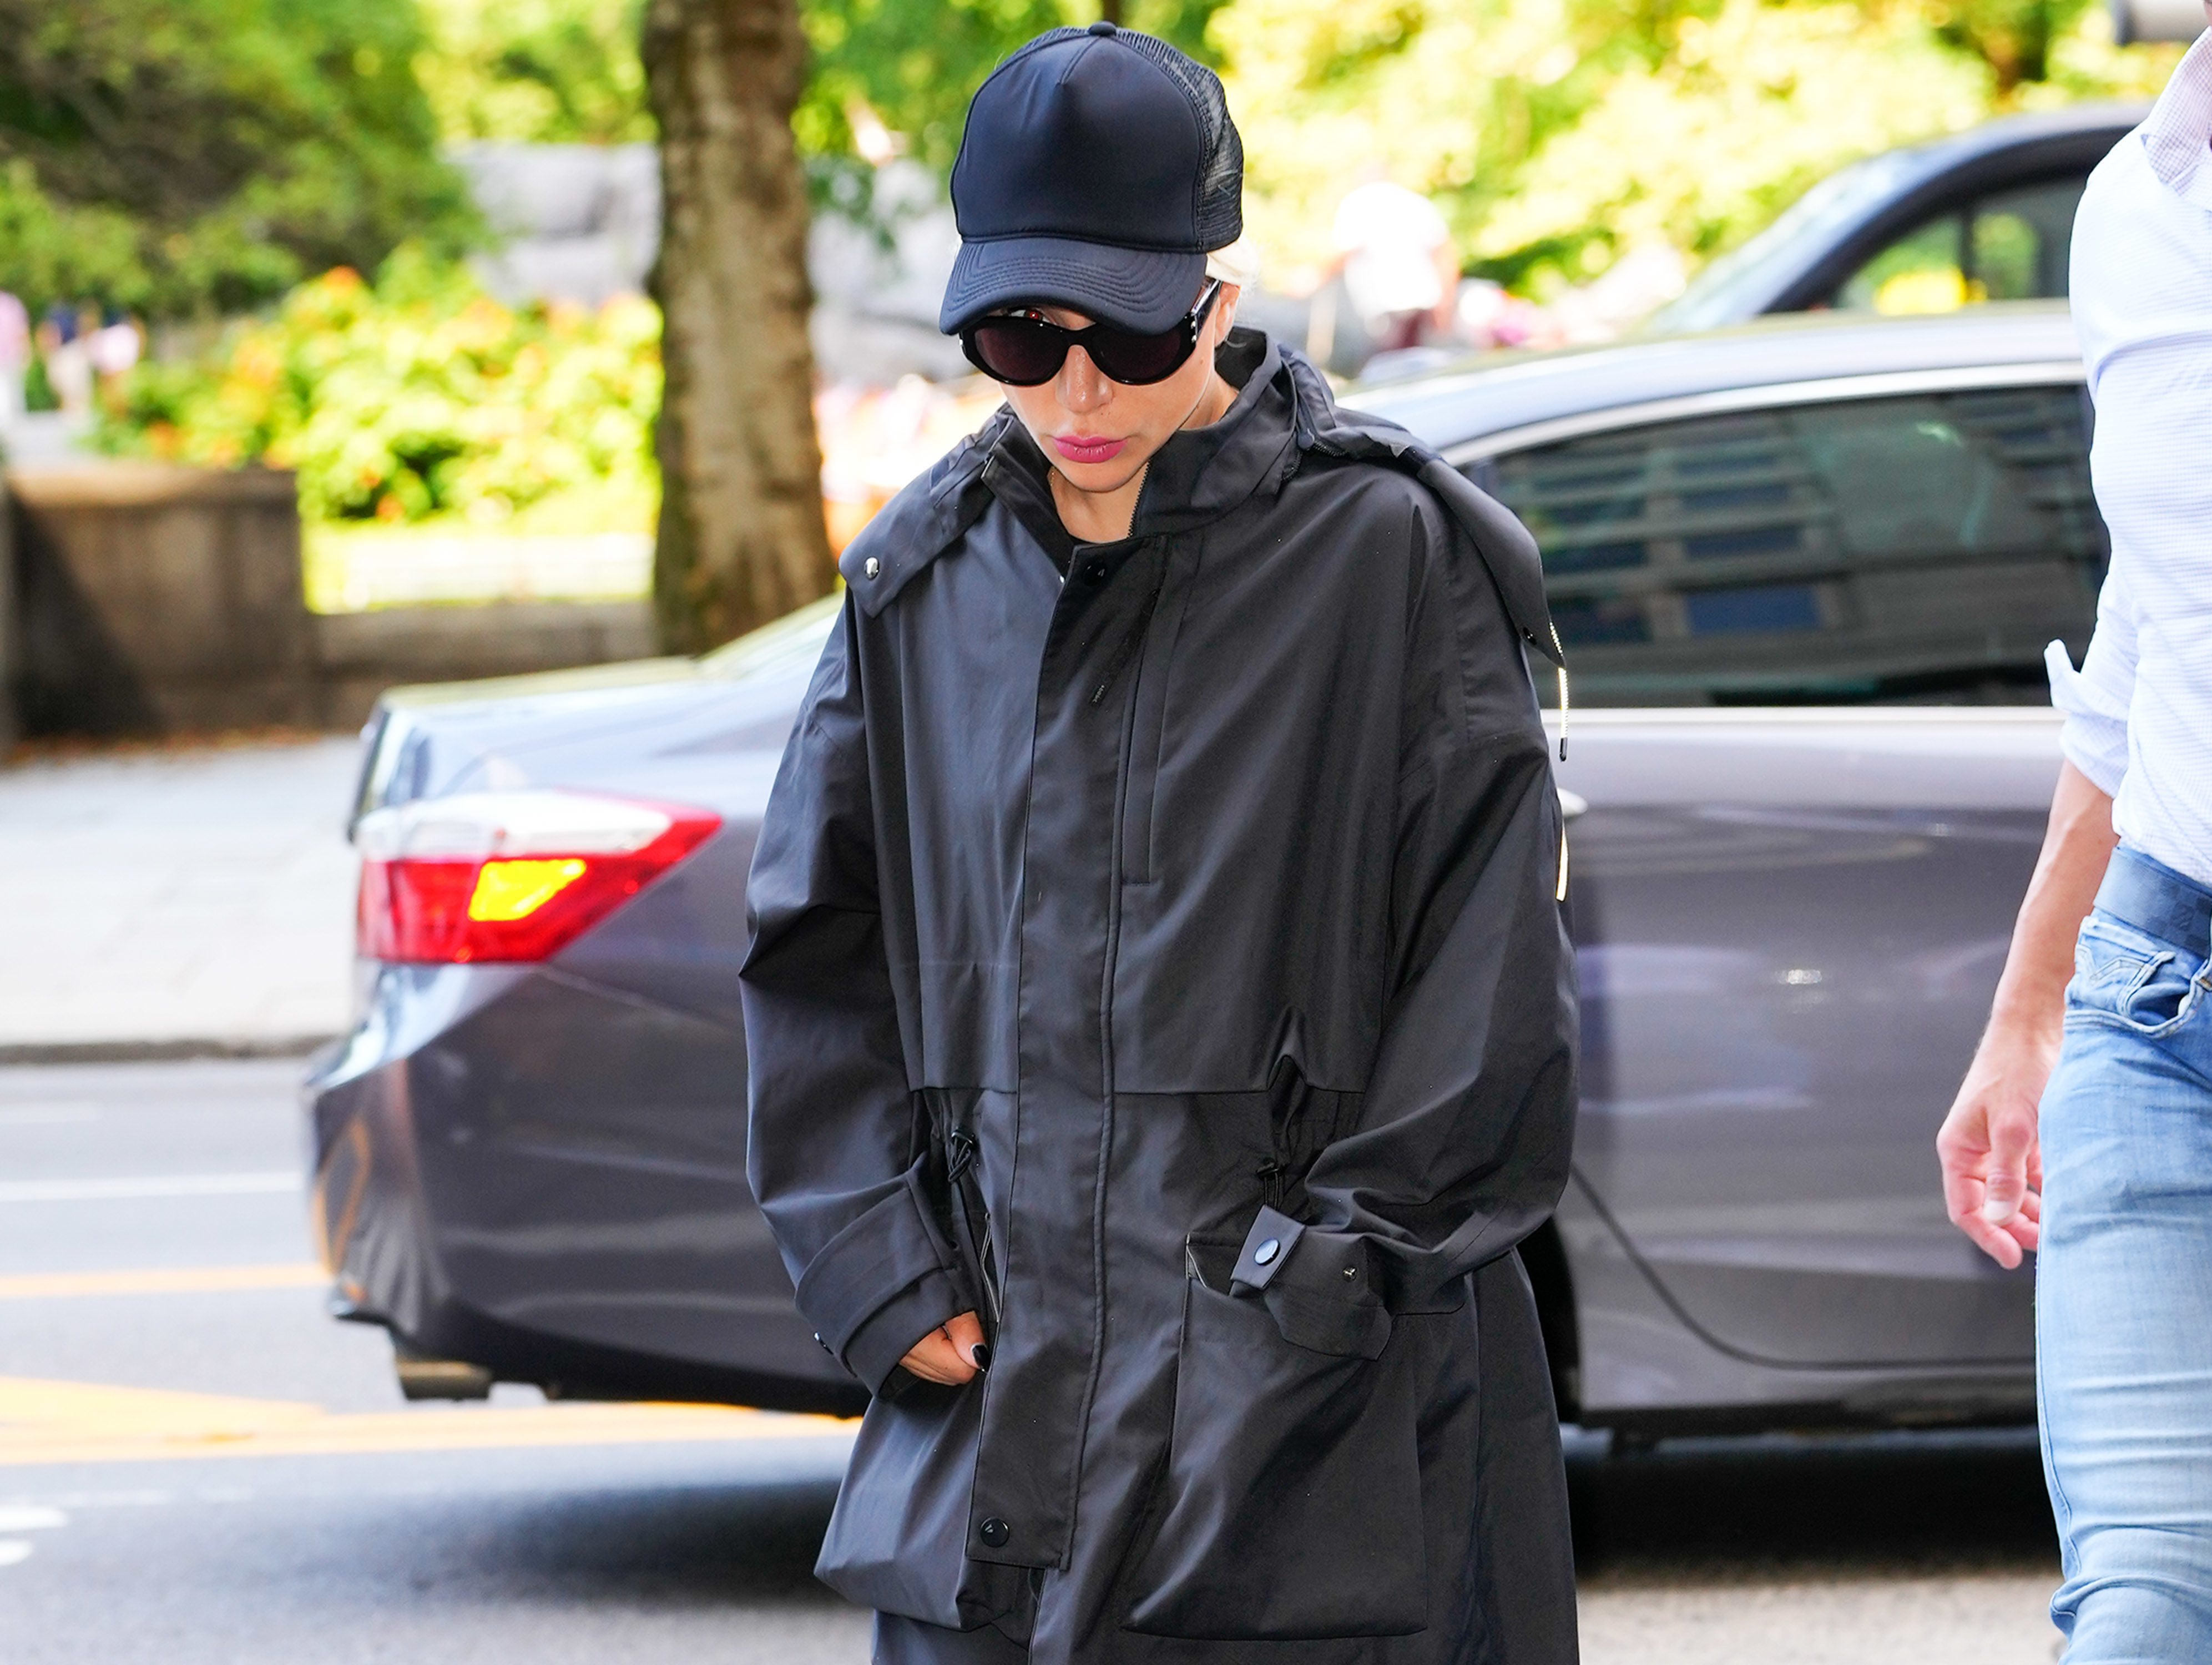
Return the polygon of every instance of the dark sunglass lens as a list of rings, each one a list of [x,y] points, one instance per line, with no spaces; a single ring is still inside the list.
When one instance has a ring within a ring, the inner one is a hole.
[[[1100,372],[1115,380],[1131,385],[1143,385],[1160,381],[1174,373],[1189,355],[1183,332],[1180,328],[1157,334],[1137,334],[1117,331],[1097,331],[1089,349]]]
[[[1036,386],[1054,378],[1065,355],[1065,345],[1058,333],[1024,319],[986,319],[972,328],[971,336],[975,355],[987,373],[1006,382],[1021,386]]]

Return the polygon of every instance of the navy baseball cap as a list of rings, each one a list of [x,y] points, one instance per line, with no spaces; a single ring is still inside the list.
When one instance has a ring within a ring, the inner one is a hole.
[[[1060,305],[1127,330],[1152,334],[1174,327],[1198,299],[1208,254],[1242,235],[1242,145],[1217,76],[1165,42],[1105,22],[1049,30],[1016,51],[990,75],[973,99],[950,187],[962,243],[940,310],[940,329],[951,334],[984,313],[1018,303]]]

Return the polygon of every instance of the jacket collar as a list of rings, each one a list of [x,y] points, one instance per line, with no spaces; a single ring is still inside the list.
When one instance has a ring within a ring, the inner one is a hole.
[[[1273,478],[1278,485],[1294,441],[1293,393],[1278,348],[1260,331],[1234,329],[1217,355],[1217,366],[1238,392],[1227,410],[1212,424],[1173,434],[1151,459],[1128,536],[1133,539],[1181,532],[1220,519]],[[1049,463],[1024,427],[1013,420],[997,431],[983,478],[991,489],[1065,571],[1076,544],[1062,526],[1049,489]]]
[[[1182,430],[1170,436],[1152,459],[1132,523],[1131,537],[1141,538],[1182,532],[1219,519],[1270,483],[1279,486],[1294,445],[1293,398],[1281,350],[1271,338],[1255,329],[1232,329],[1217,357],[1217,366],[1239,392],[1222,416],[1206,427]]]
[[[1131,529],[1133,538],[1182,532],[1219,519],[1263,488],[1279,491],[1309,454],[1382,464],[1413,476],[1437,496],[1474,542],[1520,632],[1540,654],[1557,662],[1562,657],[1552,630],[1536,544],[1516,518],[1406,430],[1389,422],[1338,406],[1325,377],[1301,355],[1255,330],[1232,330],[1218,361],[1227,378],[1245,377],[1238,396],[1217,423],[1175,434],[1154,457]],[[1043,456],[1009,408],[1001,407],[980,430],[891,499],[846,550],[838,564],[855,602],[872,617],[910,579],[953,544],[994,500],[1001,501],[1065,568],[1073,547],[1053,507]]]
[[[871,617],[881,612],[908,580],[948,548],[985,512],[994,496],[983,477],[996,444],[1009,427],[1018,428],[1011,410],[1002,406],[977,430],[894,495],[845,549],[837,563],[853,600]]]

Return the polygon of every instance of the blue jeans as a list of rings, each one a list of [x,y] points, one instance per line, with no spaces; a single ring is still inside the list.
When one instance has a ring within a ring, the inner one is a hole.
[[[2115,854],[2094,909],[2081,930],[2060,1060],[2042,1099],[2043,1231],[2037,1275],[2039,1398],[2046,1475],[2061,1538],[2064,1581],[2051,1604],[2053,1620],[2069,1637],[2068,1665],[2212,1661],[2212,892],[2125,848]]]

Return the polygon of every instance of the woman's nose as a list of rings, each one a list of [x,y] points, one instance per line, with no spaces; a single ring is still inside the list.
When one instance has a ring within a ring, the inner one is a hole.
[[[1086,413],[1103,407],[1112,397],[1112,383],[1097,370],[1083,348],[1071,346],[1058,379],[1057,396],[1063,407],[1073,413]]]

